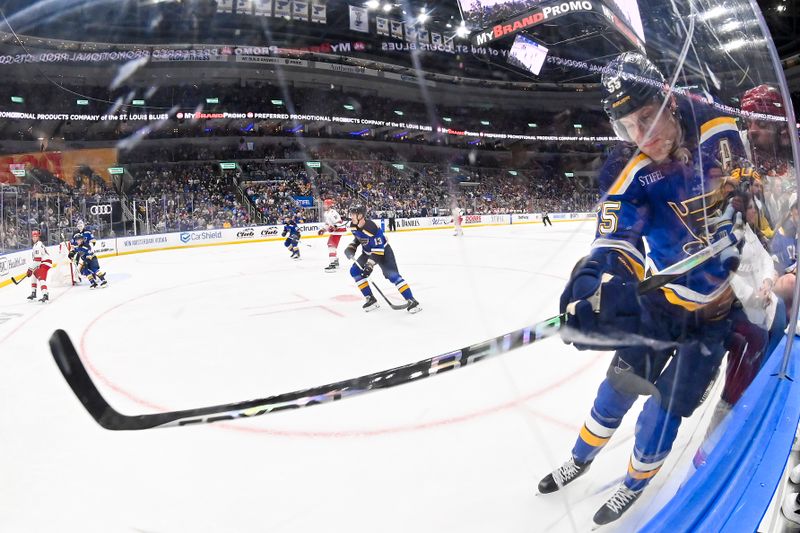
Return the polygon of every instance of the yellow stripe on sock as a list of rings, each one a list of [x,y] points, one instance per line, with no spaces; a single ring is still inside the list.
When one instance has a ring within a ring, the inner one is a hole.
[[[580,438],[590,445],[590,446],[597,447],[605,445],[608,442],[609,438],[603,438],[599,437],[594,434],[584,425],[580,432]]]
[[[650,471],[640,471],[633,467],[632,463],[629,462],[628,473],[629,476],[635,479],[641,480],[642,479],[648,479],[656,475],[660,469],[660,466]]]

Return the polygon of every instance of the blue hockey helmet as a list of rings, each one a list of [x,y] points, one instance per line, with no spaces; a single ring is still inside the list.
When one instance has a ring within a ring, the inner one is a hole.
[[[361,204],[355,204],[349,208],[349,215],[353,215],[354,214],[366,217],[366,208]]]
[[[601,83],[604,96],[602,103],[605,112],[613,122],[629,114],[657,98],[666,99],[667,93],[664,76],[650,60],[638,52],[625,52],[610,62],[605,68],[601,77]]]

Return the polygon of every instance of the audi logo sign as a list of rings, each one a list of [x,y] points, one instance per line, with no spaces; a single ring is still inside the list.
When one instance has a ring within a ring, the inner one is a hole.
[[[112,212],[112,206],[107,204],[103,205],[94,205],[90,207],[90,213],[93,215],[110,215]]]

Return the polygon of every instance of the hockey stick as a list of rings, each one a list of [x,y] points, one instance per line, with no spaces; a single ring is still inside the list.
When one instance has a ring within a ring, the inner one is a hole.
[[[543,321],[482,342],[413,363],[321,386],[253,400],[185,410],[132,416],[122,414],[112,408],[99,392],[86,370],[67,333],[57,329],[50,338],[49,343],[55,362],[71,388],[84,407],[101,426],[110,430],[139,430],[151,428],[192,425],[259,416],[273,412],[310,406],[335,401],[379,389],[388,388],[423,379],[505,353],[517,348],[545,339],[557,333],[565,323],[566,315],[562,314]]]
[[[22,281],[28,277],[26,274],[25,276],[21,278],[18,280],[13,276],[11,276],[11,280],[15,285],[19,285]]]
[[[645,279],[639,284],[637,291],[639,295],[643,295],[658,289],[691,271],[693,269],[703,264],[723,251],[732,246],[738,244],[739,240],[734,233],[730,233],[724,238],[720,239],[696,253]]]
[[[566,322],[566,313],[482,342],[406,365],[317,387],[271,396],[266,398],[179,411],[131,416],[122,414],[112,408],[102,396],[88,374],[67,333],[56,329],[49,341],[52,354],[57,365],[72,390],[84,407],[102,427],[112,430],[132,430],[200,424],[259,416],[273,412],[310,406],[329,402],[379,389],[392,387],[465,366],[547,338],[558,332]],[[688,262],[708,255],[711,246],[661,272],[666,276],[679,268],[683,274],[705,261]],[[717,252],[735,243],[734,237],[723,246]]]
[[[393,304],[385,295],[375,283],[371,283],[371,287],[375,289],[391,308],[395,310],[406,310],[408,306],[407,301],[404,305]]]

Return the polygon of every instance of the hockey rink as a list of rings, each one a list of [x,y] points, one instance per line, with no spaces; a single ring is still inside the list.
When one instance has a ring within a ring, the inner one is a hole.
[[[99,427],[72,394],[53,361],[46,341],[56,327],[68,331],[96,383],[112,405],[128,414],[180,409],[257,398],[336,381],[416,361],[498,335],[558,314],[558,297],[575,262],[589,251],[594,222],[567,222],[544,228],[541,224],[470,228],[458,239],[448,230],[388,233],[400,270],[424,310],[414,316],[387,306],[366,314],[344,257],[338,273],[324,273],[328,260],[324,238],[301,240],[301,261],[293,262],[280,241],[142,253],[100,260],[111,286],[91,292],[87,285],[53,289],[49,304],[28,303],[29,282],[0,289],[0,348],[4,369],[0,378],[0,420],[4,420],[0,459],[0,532],[348,532],[588,532],[592,517],[625,473],[641,399],[587,475],[557,494],[536,496],[537,481],[567,458],[612,354],[579,351],[553,338],[442,376],[315,407],[227,423],[116,433]],[[708,401],[684,424],[668,462],[634,508],[606,531],[633,531],[647,520],[683,479],[702,436],[701,418],[710,416],[714,401]],[[401,298],[376,267],[373,277],[389,298]]]

